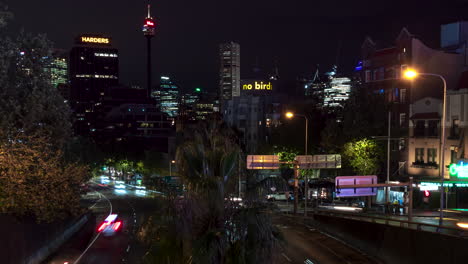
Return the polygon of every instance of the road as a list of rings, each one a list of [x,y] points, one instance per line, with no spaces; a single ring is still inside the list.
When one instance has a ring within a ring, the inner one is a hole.
[[[276,254],[273,263],[284,264],[298,263],[303,264],[349,264],[358,263],[362,264],[373,263],[380,263],[371,258],[343,243],[313,228],[292,220],[288,217],[277,215],[272,215],[273,222],[280,230],[284,237],[284,242],[281,251]]]
[[[96,223],[93,223],[93,234],[83,247],[83,238],[82,234],[77,234],[58,250],[50,259],[45,262],[50,264],[77,263],[89,264],[96,263],[139,263],[146,251],[145,247],[136,239],[136,235],[141,225],[157,208],[157,204],[154,199],[143,196],[142,191],[131,188],[127,185],[126,188],[117,188],[112,185],[100,185],[92,185],[92,191],[83,200],[93,212],[96,217]],[[123,222],[122,232],[110,237],[106,237],[97,232],[98,227],[102,222],[110,213],[117,214]]]

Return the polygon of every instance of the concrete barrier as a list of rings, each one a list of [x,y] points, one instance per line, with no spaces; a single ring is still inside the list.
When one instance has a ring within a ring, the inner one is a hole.
[[[6,263],[17,264],[21,263],[29,264],[40,263],[55,251],[92,218],[92,214],[88,213],[76,218],[67,221],[48,224],[38,224],[30,219],[22,219],[20,223],[15,217],[0,215],[0,231],[1,235],[0,244],[0,263]]]
[[[424,231],[420,231],[374,223],[323,215],[313,215],[313,217],[304,220],[307,224],[315,226],[316,228],[336,237],[350,245],[386,263],[410,264],[419,263],[443,263],[445,264],[468,263],[468,239],[453,237]]]
[[[73,223],[61,233],[59,234],[48,243],[32,254],[26,261],[26,263],[31,264],[40,263],[53,253],[73,235],[83,227],[89,219],[89,215],[85,214],[78,219],[75,223]]]

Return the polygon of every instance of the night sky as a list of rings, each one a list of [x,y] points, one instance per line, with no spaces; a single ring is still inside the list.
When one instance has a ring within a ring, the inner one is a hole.
[[[225,41],[235,41],[241,44],[241,63],[242,77],[252,77],[252,69],[256,62],[265,73],[270,72],[277,57],[281,79],[294,79],[299,75],[312,75],[317,65],[325,72],[333,64],[338,63],[340,72],[350,72],[359,58],[360,46],[367,34],[383,47],[390,45],[404,25],[412,34],[419,36],[428,46],[437,48],[439,44],[440,24],[468,18],[468,0],[438,1],[416,1],[348,0],[230,0],[161,0],[152,2],[152,13],[157,21],[157,32],[153,42],[153,79],[159,79],[160,74],[172,76],[185,89],[200,87],[211,90],[217,89],[218,80],[218,43]],[[146,12],[146,1],[125,0],[0,0],[7,4],[16,17],[10,26],[11,30],[22,28],[29,32],[46,33],[55,44],[56,48],[70,49],[76,36],[82,33],[104,33],[112,37],[114,45],[119,49],[121,82],[125,84],[135,83],[145,86],[145,41],[141,29]]]

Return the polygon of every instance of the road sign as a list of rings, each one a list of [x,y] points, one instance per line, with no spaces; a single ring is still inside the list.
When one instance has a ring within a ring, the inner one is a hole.
[[[335,181],[336,195],[338,197],[345,197],[368,196],[373,196],[377,194],[377,188],[361,187],[363,188],[340,188],[340,186],[359,185],[365,185],[367,186],[371,184],[377,184],[377,176],[373,175],[368,176],[340,176],[336,177]]]
[[[297,161],[300,169],[334,169],[341,168],[341,156],[338,154],[333,154],[329,155],[302,155],[296,156],[295,160]]]
[[[279,161],[279,156],[277,155],[248,155],[247,158],[247,169],[257,170],[262,169],[279,169],[280,162]]]

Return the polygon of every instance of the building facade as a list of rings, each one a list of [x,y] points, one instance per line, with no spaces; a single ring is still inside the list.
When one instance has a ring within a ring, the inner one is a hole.
[[[219,92],[219,96],[220,100],[229,100],[235,97],[240,96],[240,45],[234,42],[230,42],[221,44],[219,49],[220,67],[220,75]]]
[[[442,99],[443,83],[437,78],[420,78],[410,81],[403,78],[404,71],[409,68],[417,70],[418,72],[440,74],[446,79],[448,89],[455,89],[465,63],[462,55],[429,48],[420,40],[403,28],[391,47],[377,48],[377,44],[371,38],[366,38],[361,48],[362,54],[362,63],[361,74],[362,88],[374,93],[381,94],[390,107],[391,117],[391,138],[400,138],[400,141],[394,141],[391,158],[391,174],[397,170],[403,173],[408,171],[410,164],[408,160],[408,140],[410,120],[410,104],[426,97]],[[399,167],[403,164],[403,170]],[[383,115],[383,119],[388,118]]]
[[[282,105],[283,107],[282,96],[256,96],[248,93],[232,99],[225,102],[223,117],[226,123],[240,132],[241,143],[245,145],[246,149],[249,153],[256,153],[263,144],[268,144],[271,140],[272,130],[280,125],[281,114],[283,113]]]

